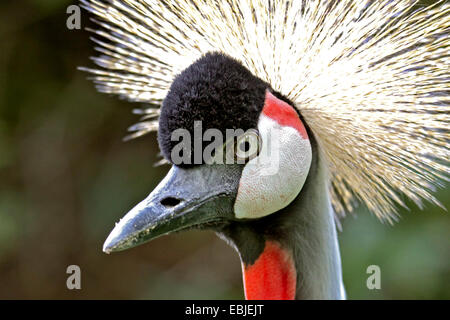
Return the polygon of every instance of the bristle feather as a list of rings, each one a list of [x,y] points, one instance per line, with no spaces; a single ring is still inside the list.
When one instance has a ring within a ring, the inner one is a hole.
[[[90,31],[102,39],[93,38],[101,55],[92,60],[102,69],[80,68],[93,74],[99,91],[118,95],[129,100],[159,105],[166,95],[175,76],[206,52],[219,51],[237,59],[256,75],[294,102],[316,137],[329,167],[332,201],[336,212],[341,215],[354,209],[356,199],[362,202],[381,219],[396,221],[396,205],[405,206],[404,195],[422,208],[422,199],[441,205],[431,193],[442,181],[448,181],[450,152],[448,147],[450,115],[449,83],[450,3],[442,1],[430,7],[416,9],[417,1],[364,1],[214,0],[165,1],[151,0],[81,0],[83,7],[98,17],[94,19],[100,29]],[[159,114],[152,109],[129,139],[157,129],[155,118]]]

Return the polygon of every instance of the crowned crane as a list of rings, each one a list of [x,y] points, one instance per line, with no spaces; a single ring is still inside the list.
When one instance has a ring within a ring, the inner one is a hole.
[[[450,121],[448,100],[450,7],[445,1],[431,7],[416,8],[416,1],[379,1],[193,0],[188,1],[82,0],[83,6],[98,17],[94,41],[102,55],[93,59],[100,69],[81,68],[94,74],[98,89],[137,102],[144,102],[151,106],[135,111],[143,115],[143,121],[130,128],[134,138],[156,130],[164,161],[173,165],[168,174],[145,200],[132,209],[116,226],[103,245],[106,253],[124,250],[169,233],[196,228],[213,230],[238,251],[242,263],[245,297],[249,299],[345,299],[336,227],[339,218],[352,211],[358,202],[363,203],[380,219],[391,222],[397,218],[396,205],[404,205],[403,198],[411,198],[419,207],[424,199],[440,205],[431,192],[447,176],[449,153],[447,145],[450,135],[446,127]],[[214,130],[215,134],[184,143],[180,153],[179,129],[194,137],[199,123],[203,131]],[[243,131],[229,139],[219,140],[231,129]],[[208,142],[214,142],[214,153],[209,148]]]

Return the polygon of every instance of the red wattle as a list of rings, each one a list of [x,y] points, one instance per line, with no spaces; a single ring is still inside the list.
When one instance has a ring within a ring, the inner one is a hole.
[[[297,130],[304,139],[309,139],[306,129],[301,120],[298,114],[294,109],[294,108],[287,103],[281,100],[274,96],[271,92],[267,91],[266,93],[265,104],[262,112],[269,117],[283,126],[288,126],[293,128]]]
[[[245,296],[247,300],[294,300],[296,291],[296,271],[294,262],[291,253],[283,248],[276,242],[267,241],[263,252],[252,265],[243,265],[243,272]]]

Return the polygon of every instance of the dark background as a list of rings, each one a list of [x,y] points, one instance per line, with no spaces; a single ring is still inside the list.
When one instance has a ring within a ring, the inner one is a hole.
[[[112,255],[102,254],[102,244],[115,222],[152,190],[167,171],[168,167],[153,168],[158,152],[155,133],[127,143],[121,142],[127,128],[138,119],[129,112],[135,105],[97,92],[85,74],[76,70],[77,66],[93,66],[88,57],[95,54],[87,32],[79,30],[69,31],[66,27],[66,9],[73,1],[30,0],[26,1],[1,1],[0,6],[0,299],[84,299],[135,298],[140,299],[205,298],[218,299],[243,298],[240,263],[236,253],[212,233],[195,231],[164,237],[132,250]],[[344,220],[340,240],[346,289],[350,299],[375,299],[450,298],[450,216],[445,210],[428,205],[423,212],[411,204],[411,211],[401,210],[402,218],[395,226],[383,225],[363,209]],[[66,287],[66,267],[72,264],[80,265],[82,272],[82,290],[69,291]],[[380,265],[382,273],[382,290],[369,291],[366,286],[366,268],[373,264]],[[448,209],[450,202],[449,188],[438,191],[438,197]],[[87,13],[83,11],[83,27],[89,25]]]

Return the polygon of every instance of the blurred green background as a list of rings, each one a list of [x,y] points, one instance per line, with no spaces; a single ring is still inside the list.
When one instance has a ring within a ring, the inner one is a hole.
[[[153,189],[167,171],[168,167],[153,168],[158,152],[155,134],[126,143],[121,140],[127,128],[138,119],[130,113],[133,104],[96,92],[85,74],[76,70],[77,66],[93,66],[88,57],[95,54],[87,32],[66,29],[66,9],[73,1],[29,0],[25,1],[1,1],[0,6],[0,299],[107,299],[111,298],[162,299],[188,298],[197,299],[243,299],[240,263],[236,253],[212,233],[196,231],[163,237],[148,244],[122,253],[107,255],[102,253],[102,244],[115,222]],[[340,240],[346,289],[350,299],[450,299],[450,216],[445,210],[428,205],[423,212],[411,204],[411,211],[402,210],[402,218],[396,226],[383,225],[367,212],[361,212],[344,220]],[[369,291],[366,286],[366,268],[371,264],[380,265],[382,273],[382,290]],[[80,265],[82,272],[82,289],[71,291],[66,288],[66,267],[72,264]],[[438,192],[438,197],[448,209],[450,188]],[[89,25],[88,14],[83,11],[83,27]]]

